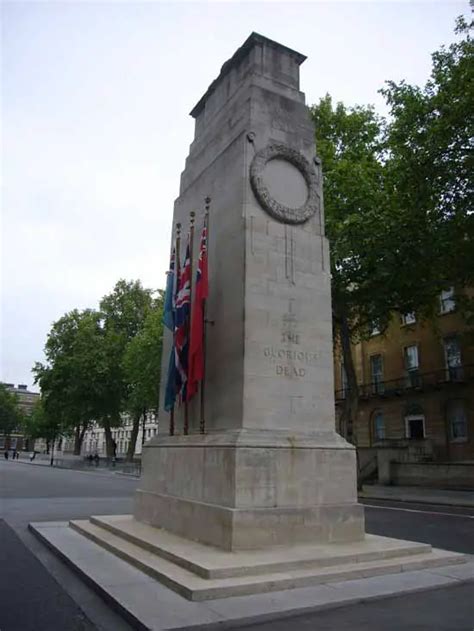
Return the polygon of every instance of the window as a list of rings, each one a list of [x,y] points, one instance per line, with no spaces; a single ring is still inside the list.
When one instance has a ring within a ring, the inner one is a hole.
[[[344,364],[342,362],[340,366],[341,374],[341,382],[342,398],[346,398],[348,389],[348,384],[347,375]]]
[[[375,336],[380,335],[381,331],[380,330],[380,326],[378,323],[374,322],[372,322],[370,326],[370,336]]]
[[[385,426],[383,414],[380,410],[374,414],[373,424],[374,428],[374,438],[376,441],[385,439]]]
[[[401,320],[403,325],[408,325],[416,323],[416,316],[414,312],[410,312],[401,315]]]
[[[446,371],[446,379],[452,381],[460,381],[463,377],[463,373],[459,338],[455,336],[451,336],[443,339]]]
[[[447,418],[449,429],[450,437],[453,442],[459,441],[460,442],[467,439],[467,422],[464,404],[462,400],[450,400],[447,405]]]
[[[425,438],[425,421],[424,416],[411,415],[405,417],[406,431],[406,437],[410,439],[416,439],[420,440]]]
[[[449,313],[455,310],[456,306],[454,295],[454,289],[455,288],[451,287],[446,290],[442,290],[440,297],[440,313],[444,314]]]
[[[379,394],[383,393],[384,389],[383,378],[383,363],[381,354],[380,354],[370,356],[370,368],[371,374],[372,392],[375,394]]]
[[[404,347],[405,368],[407,371],[418,370],[419,366],[418,355],[418,348],[416,344]]]
[[[407,387],[416,387],[420,385],[419,381],[419,375],[418,370],[419,370],[418,347],[416,344],[404,347],[404,361],[405,369],[407,373],[407,378],[406,383]]]

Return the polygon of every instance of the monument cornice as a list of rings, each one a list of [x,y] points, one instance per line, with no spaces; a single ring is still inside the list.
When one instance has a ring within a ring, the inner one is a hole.
[[[335,449],[354,450],[353,446],[349,444],[338,434],[332,431],[308,432],[295,432],[283,430],[262,430],[240,429],[241,430],[211,431],[203,435],[198,433],[186,435],[180,435],[168,436],[159,434],[147,443],[147,448],[166,448],[170,447],[197,448],[207,447],[234,448],[253,448],[294,449],[298,450],[303,449]]]
[[[242,46],[235,52],[233,56],[222,65],[219,75],[209,86],[205,93],[191,111],[190,115],[196,119],[202,111],[206,102],[226,75],[234,68],[238,66],[254,47],[261,45],[269,47],[278,50],[295,59],[296,63],[300,65],[306,60],[306,56],[294,50],[264,36],[253,31]]]

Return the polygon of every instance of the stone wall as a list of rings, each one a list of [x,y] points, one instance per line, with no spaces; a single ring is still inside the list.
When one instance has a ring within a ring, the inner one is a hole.
[[[390,466],[390,471],[391,483],[395,485],[406,486],[423,486],[450,489],[457,489],[474,490],[474,462],[470,463],[402,463],[392,462]]]

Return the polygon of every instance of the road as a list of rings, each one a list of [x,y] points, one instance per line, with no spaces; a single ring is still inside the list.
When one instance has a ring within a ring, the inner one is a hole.
[[[131,631],[131,627],[114,612],[66,566],[27,530],[30,521],[47,521],[86,518],[93,514],[131,513],[133,493],[137,485],[137,480],[108,473],[72,471],[1,460],[0,468],[0,631]]]
[[[137,480],[108,473],[70,471],[14,462],[0,461],[0,519],[6,522],[0,526],[0,630],[5,631],[130,631],[130,627],[109,608],[70,570],[31,535],[27,528],[29,521],[58,520],[87,517],[94,514],[130,513]],[[451,588],[398,597],[294,617],[276,622],[246,626],[249,631],[349,630],[360,631],[371,628],[383,631],[415,630],[474,631],[474,585],[468,584]],[[474,510],[468,509],[367,500],[366,515],[367,531],[376,534],[426,542],[438,547],[466,553],[474,553]]]

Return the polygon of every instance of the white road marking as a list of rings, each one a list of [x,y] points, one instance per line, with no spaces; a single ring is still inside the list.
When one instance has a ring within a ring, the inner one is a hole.
[[[361,505],[368,507],[385,510],[393,510],[418,513],[435,515],[446,516],[461,517],[463,518],[474,519],[474,515],[469,515],[453,513],[449,513],[432,511],[421,510],[417,509],[402,508],[387,506],[365,504],[365,503]]]

